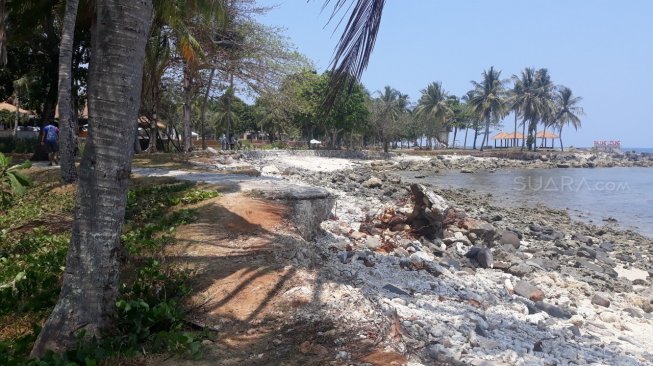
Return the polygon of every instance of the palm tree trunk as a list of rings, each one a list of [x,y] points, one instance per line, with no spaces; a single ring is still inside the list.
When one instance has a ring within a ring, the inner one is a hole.
[[[59,127],[60,131],[60,135],[59,139],[60,147],[61,179],[63,183],[68,184],[77,181],[77,174],[74,157],[76,142],[77,121],[75,120],[72,106],[71,89],[72,82],[71,78],[73,45],[75,25],[78,6],[78,0],[66,0],[66,7],[59,54],[59,64],[58,103],[60,123]]]
[[[478,135],[478,131],[479,127],[477,124],[475,127],[475,131],[473,145],[473,150],[476,150],[476,144]]]
[[[564,153],[564,149],[562,139],[562,132],[563,126],[561,125],[559,129],[559,140],[562,153],[563,151]]]
[[[205,137],[205,128],[206,110],[207,106],[208,98],[212,84],[215,72],[214,67],[211,71],[207,86],[204,97],[201,110],[201,129],[202,149],[206,151],[207,147]]]
[[[83,331],[88,337],[101,336],[101,330],[107,326],[113,313],[118,290],[120,238],[124,217],[133,150],[133,143],[141,94],[144,53],[152,12],[152,0],[114,0],[97,2],[92,35],[93,50],[90,63],[88,88],[89,118],[89,133],[81,162],[76,202],[75,216],[59,299],[36,341],[31,356],[42,356],[47,350],[60,351],[70,349],[75,346],[78,334]]]
[[[539,147],[543,148],[546,147],[546,139],[545,137],[547,125],[545,124],[544,126],[543,133],[541,141],[541,146]]]
[[[485,143],[488,142],[490,122],[490,121],[489,117],[488,120],[486,122],[485,134],[483,138],[481,146],[480,151],[483,151],[484,149]]]
[[[522,122],[522,128],[523,126],[522,133],[522,142],[521,151],[523,151],[526,144],[526,119],[523,119]]]
[[[465,129],[465,133],[464,144],[463,149],[466,149],[466,146],[468,134],[469,128],[467,128]]]
[[[455,144],[457,133],[457,131],[458,129],[456,125],[454,128],[454,133],[452,147],[455,148]]]
[[[184,152],[190,152],[192,148],[191,114],[192,92],[192,77],[190,68],[191,66],[186,62],[184,62],[183,71],[183,91],[184,95],[183,114],[183,124]]]
[[[513,148],[517,143],[517,138],[516,134],[517,128],[517,124],[518,114],[516,110],[514,113],[515,114],[514,123],[513,141]]]

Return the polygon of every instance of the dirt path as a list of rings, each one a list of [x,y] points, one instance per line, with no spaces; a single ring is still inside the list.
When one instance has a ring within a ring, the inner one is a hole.
[[[330,365],[352,364],[351,360],[338,359],[343,339],[349,344],[352,357],[374,365],[400,365],[406,363],[400,355],[382,352],[365,345],[359,345],[352,335],[340,334],[344,329],[317,316],[310,321],[298,314],[319,310],[321,298],[314,290],[319,279],[316,269],[301,265],[289,258],[297,246],[306,244],[287,220],[288,207],[276,202],[251,197],[242,193],[230,193],[197,205],[198,221],[178,229],[176,244],[170,249],[167,258],[193,271],[189,321],[201,327],[212,330],[213,341],[204,341],[202,356],[196,360],[187,360],[177,357],[167,359],[153,358],[148,364],[157,366],[190,365]]]

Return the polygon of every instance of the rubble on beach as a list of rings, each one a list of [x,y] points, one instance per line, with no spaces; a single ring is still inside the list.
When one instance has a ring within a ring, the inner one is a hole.
[[[325,232],[308,245],[306,258],[320,258],[320,265],[331,277],[328,299],[322,299],[322,316],[329,316],[334,323],[356,329],[364,329],[372,323],[384,330],[383,346],[408,356],[412,364],[531,365],[566,365],[570,364],[639,365],[653,364],[653,290],[651,286],[653,241],[632,231],[623,231],[609,225],[599,226],[571,221],[566,211],[543,207],[499,207],[490,197],[465,189],[446,189],[404,182],[396,170],[446,167],[452,169],[494,169],[502,166],[502,160],[478,160],[482,167],[469,165],[467,158],[446,158],[358,161],[347,159],[312,158],[303,160],[301,168],[292,162],[296,157],[276,157],[251,161],[262,173],[295,182],[327,188],[337,200],[332,218],[321,225]],[[569,166],[593,161],[584,157],[585,162],[570,160]],[[539,160],[539,164],[561,164],[554,160]],[[646,156],[638,162],[651,163]],[[359,337],[368,337],[362,330]]]

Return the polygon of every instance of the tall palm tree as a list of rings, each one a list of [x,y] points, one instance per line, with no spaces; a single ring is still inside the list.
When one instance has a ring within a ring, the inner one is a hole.
[[[106,0],[96,2],[92,42],[93,51],[90,62],[88,92],[89,114],[89,133],[80,166],[79,185],[77,191],[75,218],[59,299],[37,339],[31,355],[42,356],[47,350],[60,351],[72,348],[76,343],[79,332],[84,331],[87,336],[100,336],[100,331],[109,323],[118,289],[120,237],[125,210],[136,128],[135,123],[140,103],[144,54],[152,12],[151,0]]]
[[[543,68],[535,71],[534,94],[535,96],[533,116],[529,118],[529,127],[527,144],[529,150],[537,150],[536,142],[537,128],[538,123],[542,122],[545,125],[550,122],[553,114],[554,105],[553,94],[555,85],[553,83],[547,69]]]
[[[439,132],[445,127],[447,119],[453,112],[450,105],[447,100],[448,94],[442,87],[441,82],[431,82],[426,88],[421,90],[422,94],[415,109],[416,117],[421,118],[425,123],[425,128],[426,134],[430,141],[432,137],[438,136]]]
[[[562,130],[565,125],[571,125],[576,131],[581,125],[580,117],[584,115],[584,110],[579,105],[582,100],[582,97],[574,96],[572,90],[567,87],[562,86],[557,89],[557,93],[555,94],[556,112],[555,125],[558,129],[558,133],[561,147],[561,150],[564,151],[562,140]]]
[[[507,106],[506,101],[506,93],[505,86],[506,81],[500,79],[501,71],[495,70],[492,66],[490,69],[483,72],[481,82],[471,81],[474,87],[474,91],[473,95],[469,101],[470,106],[480,119],[485,121],[485,131],[480,150],[483,151],[485,145],[489,138],[489,132],[490,124],[494,121],[499,121],[505,114]]]
[[[77,179],[77,174],[74,157],[76,141],[77,123],[75,119],[76,114],[73,111],[71,87],[72,81],[72,64],[73,44],[79,0],[66,0],[66,6],[63,24],[61,40],[59,51],[59,72],[58,97],[60,140],[59,138],[60,146],[61,178],[64,183],[74,183]]]
[[[526,131],[527,123],[538,120],[540,113],[539,101],[537,92],[536,77],[536,72],[534,68],[525,68],[519,76],[513,75],[514,85],[511,94],[511,102],[512,108],[515,113],[515,131],[517,126],[516,122],[519,115],[522,119],[522,133],[523,137],[521,150],[526,146]]]
[[[377,97],[372,102],[372,110],[371,117],[375,126],[376,131],[383,143],[384,148],[384,152],[388,153],[390,139],[394,137],[399,129],[399,125],[403,115],[408,114],[408,96],[389,86],[386,86],[383,91],[376,91]]]

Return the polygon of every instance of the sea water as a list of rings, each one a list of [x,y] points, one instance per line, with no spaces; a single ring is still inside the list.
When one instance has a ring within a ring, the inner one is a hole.
[[[614,218],[622,228],[632,229],[653,238],[653,168],[570,168],[568,169],[534,169],[500,170],[493,172],[481,171],[471,174],[462,173],[455,171],[443,172],[422,177],[425,172],[405,172],[404,177],[408,182],[427,183],[446,188],[470,188],[482,193],[491,193],[495,203],[500,206],[533,206],[537,204],[544,204],[553,208],[566,209],[572,218],[601,225],[605,219]]]

